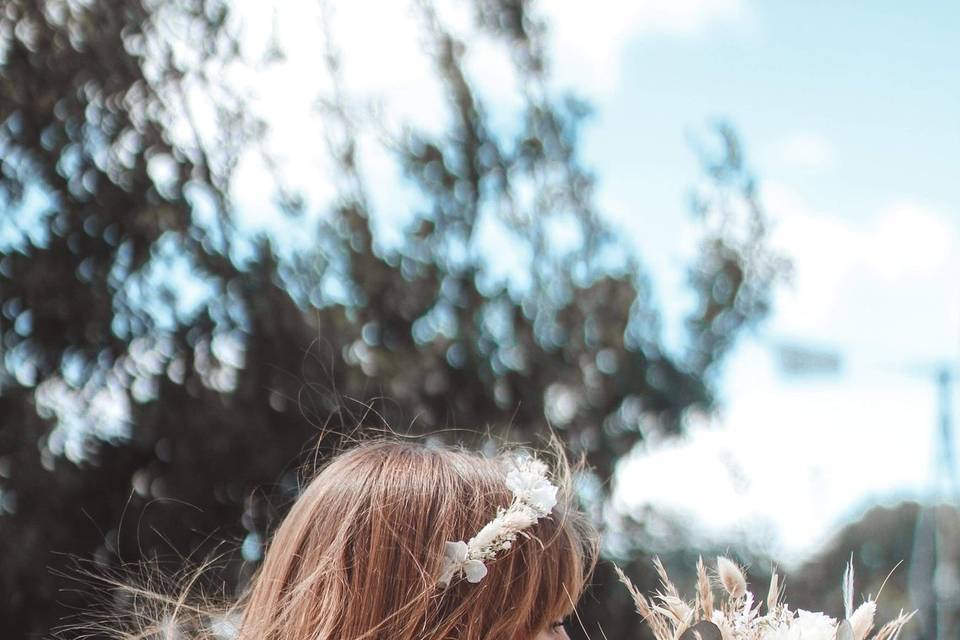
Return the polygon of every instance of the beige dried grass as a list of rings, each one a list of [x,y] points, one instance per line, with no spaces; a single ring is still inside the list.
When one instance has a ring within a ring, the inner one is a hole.
[[[613,565],[620,581],[625,585],[633,600],[638,614],[646,621],[657,640],[673,640],[673,634],[670,629],[668,621],[656,610],[654,605],[642,594],[638,590],[629,578],[618,565]]]
[[[697,600],[704,619],[709,620],[713,617],[714,598],[710,582],[702,556],[699,556],[697,566]]]
[[[744,575],[741,569],[731,560],[723,556],[717,556],[717,565],[718,577],[721,584],[730,596],[734,598],[739,598],[744,596],[747,591],[747,583]]]
[[[906,614],[901,610],[900,614],[894,619],[885,624],[878,632],[873,640],[895,640],[906,623],[915,615],[916,611]]]

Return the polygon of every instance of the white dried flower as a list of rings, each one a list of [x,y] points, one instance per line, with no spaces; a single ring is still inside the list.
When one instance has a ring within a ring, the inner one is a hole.
[[[499,509],[495,517],[468,541],[447,542],[444,555],[444,565],[438,580],[440,586],[445,587],[456,577],[462,574],[471,583],[478,583],[488,573],[484,561],[492,560],[498,552],[510,549],[518,534],[535,523],[540,518],[548,516],[555,505],[558,488],[548,480],[546,464],[531,457],[517,457],[511,461],[512,466],[506,475],[506,484],[513,494],[513,502],[505,509]]]
[[[835,640],[836,628],[837,621],[825,614],[798,609],[796,618],[792,616],[786,620],[766,628],[761,635],[762,640]]]
[[[447,542],[445,546],[445,553],[446,565],[440,581],[447,584],[456,571],[462,571],[470,583],[477,583],[486,575],[487,570],[482,561],[469,558],[469,548],[466,542],[459,541],[455,542]]]
[[[807,611],[802,609],[797,609],[797,617],[791,624],[791,637],[797,640],[834,640],[834,636],[836,631],[837,620],[823,613]]]
[[[877,606],[875,601],[869,600],[860,605],[849,618],[853,631],[854,640],[864,640],[872,627]]]
[[[712,616],[711,621],[720,629],[722,638],[725,640],[732,640],[735,636],[733,624],[721,610],[715,609]]]
[[[545,473],[546,469],[542,462],[531,458],[519,461],[516,467],[507,474],[506,483],[509,489],[523,502],[542,514],[548,514],[556,504],[558,488],[547,479]],[[524,462],[528,460],[533,462]]]

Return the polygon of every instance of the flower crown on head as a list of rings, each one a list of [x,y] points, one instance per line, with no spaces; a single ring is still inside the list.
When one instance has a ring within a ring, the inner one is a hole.
[[[470,583],[478,583],[487,573],[486,561],[493,560],[498,552],[510,549],[518,535],[524,535],[523,530],[533,525],[541,518],[548,516],[556,504],[558,487],[551,483],[547,476],[547,466],[542,461],[527,455],[517,455],[509,460],[510,468],[506,475],[506,484],[513,494],[513,500],[507,508],[499,508],[495,517],[468,541],[445,542],[444,567],[437,583],[444,588],[456,577],[462,574]]]

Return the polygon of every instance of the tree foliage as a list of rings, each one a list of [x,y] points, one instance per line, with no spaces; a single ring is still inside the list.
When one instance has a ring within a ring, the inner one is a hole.
[[[335,89],[320,101],[338,192],[314,230],[310,250],[285,254],[282,237],[248,237],[236,222],[231,182],[241,155],[258,151],[265,128],[227,78],[240,58],[235,26],[224,0],[118,1],[8,0],[0,13],[0,336],[3,352],[0,389],[0,623],[10,637],[40,636],[81,601],[62,574],[74,556],[109,567],[150,557],[170,566],[204,557],[223,540],[243,540],[243,554],[231,554],[221,573],[229,585],[241,584],[258,558],[259,545],[298,486],[298,466],[317,441],[321,457],[357,430],[386,428],[482,446],[491,433],[531,441],[552,427],[593,466],[593,489],[606,494],[617,461],[650,433],[677,433],[690,410],[711,410],[714,372],[741,331],[763,317],[783,265],[768,249],[753,182],[731,129],[720,127],[720,155],[706,159],[708,183],[693,206],[703,225],[703,248],[689,275],[697,304],[688,317],[686,349],[667,349],[642,263],[595,207],[595,178],[579,157],[579,134],[588,106],[551,88],[543,23],[527,0],[470,0],[477,28],[511,53],[522,101],[513,132],[498,130],[462,63],[468,43],[451,32],[426,1],[418,4],[425,38],[452,118],[440,135],[408,127],[387,137],[386,147],[423,203],[398,248],[382,249],[375,238],[371,187],[365,182],[355,107],[339,88],[340,59],[332,44],[324,64]],[[490,221],[504,228],[527,265],[521,286],[490,277],[491,255],[473,250],[479,225]],[[277,207],[296,217],[305,200],[277,185]],[[550,224],[576,229],[572,248],[551,239]]]

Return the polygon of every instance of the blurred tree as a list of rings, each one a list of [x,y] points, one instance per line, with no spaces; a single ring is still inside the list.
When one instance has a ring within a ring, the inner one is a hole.
[[[873,506],[866,510],[860,518],[841,528],[823,546],[818,553],[793,572],[786,586],[792,602],[803,608],[840,615],[843,609],[839,576],[843,566],[853,552],[857,594],[878,594],[878,628],[901,611],[919,611],[903,633],[903,639],[949,637],[955,637],[960,624],[957,613],[956,571],[949,569],[960,565],[960,514],[953,505],[938,504],[928,508],[913,501],[904,501],[891,506]],[[936,543],[948,566],[948,570],[937,576],[933,566],[922,566],[927,561],[936,560],[923,553],[918,557],[918,542],[922,545],[933,541],[917,540],[924,530],[918,527],[918,520],[927,515],[940,521],[942,535]],[[919,568],[923,572],[924,586],[940,591],[941,605],[938,612],[936,597],[927,593],[911,593],[911,573]]]
[[[83,601],[63,574],[76,556],[108,567],[152,557],[168,568],[206,556],[224,540],[244,540],[240,554],[230,554],[220,570],[228,585],[242,584],[279,509],[298,491],[298,465],[319,439],[321,457],[356,429],[390,428],[483,446],[489,432],[528,441],[552,426],[594,466],[584,488],[604,496],[617,461],[650,432],[675,433],[690,410],[710,410],[713,373],[741,331],[764,316],[783,263],[768,251],[753,182],[731,129],[720,126],[721,153],[707,162],[709,185],[694,201],[705,231],[702,250],[689,275],[699,305],[690,313],[688,350],[674,354],[663,343],[646,276],[633,254],[604,222],[593,202],[594,179],[578,157],[578,131],[588,109],[582,101],[550,91],[543,25],[525,0],[471,0],[477,26],[511,52],[523,105],[515,134],[497,132],[462,63],[467,44],[450,33],[426,1],[417,6],[453,119],[439,137],[409,128],[386,143],[425,203],[397,249],[377,249],[352,108],[337,88],[321,102],[339,193],[308,251],[281,258],[271,237],[248,238],[235,223],[230,190],[234,167],[243,154],[257,151],[264,128],[226,77],[242,61],[225,0],[117,1],[7,0],[0,12],[0,243],[0,335],[3,352],[0,392],[0,625],[8,637],[39,637]],[[491,257],[468,249],[485,218],[503,226],[529,263],[528,286],[511,288],[488,277]],[[554,242],[548,227],[555,222],[578,232],[573,248]],[[278,207],[295,216],[304,199],[278,189]],[[335,80],[341,75],[337,52],[331,44],[325,66]]]

